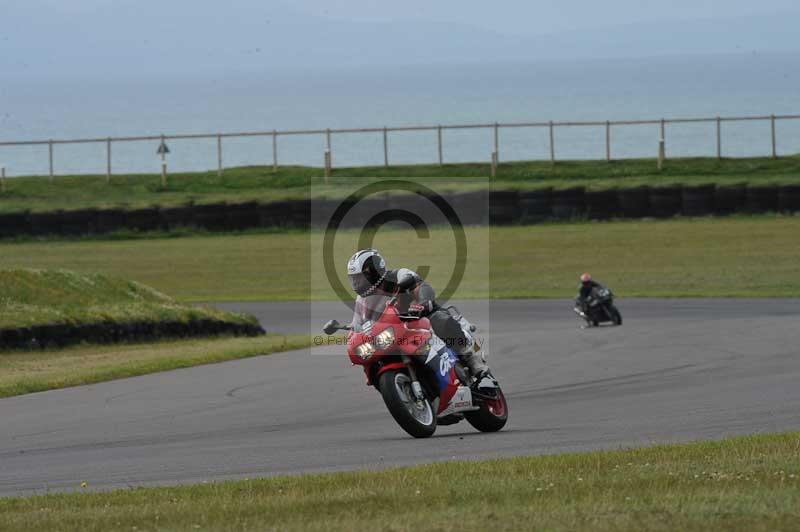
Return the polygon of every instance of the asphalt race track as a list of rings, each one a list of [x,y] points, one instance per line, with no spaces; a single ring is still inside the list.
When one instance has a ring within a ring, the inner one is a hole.
[[[90,489],[186,483],[268,475],[373,468],[463,458],[483,458],[609,448],[722,437],[739,434],[800,429],[800,300],[620,300],[619,305],[625,319],[623,326],[581,330],[568,301],[476,301],[463,304],[461,309],[479,325],[490,325],[491,363],[506,392],[510,409],[510,422],[500,434],[479,434],[466,423],[440,428],[432,440],[415,440],[407,436],[387,413],[377,392],[364,386],[363,372],[350,366],[340,346],[294,352],[0,400],[0,497],[54,490],[79,490],[80,481],[87,481]],[[338,303],[233,304],[227,307],[255,311],[269,330],[306,331],[331,317],[346,321],[350,318]]]

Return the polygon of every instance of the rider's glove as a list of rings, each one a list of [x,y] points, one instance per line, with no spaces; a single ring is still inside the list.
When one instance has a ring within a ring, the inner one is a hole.
[[[428,315],[433,312],[433,302],[429,300],[425,300],[418,303],[411,304],[409,307],[409,314],[416,316],[423,317]]]

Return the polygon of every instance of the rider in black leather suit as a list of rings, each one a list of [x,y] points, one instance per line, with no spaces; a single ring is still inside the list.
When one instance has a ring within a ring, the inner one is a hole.
[[[477,378],[488,373],[489,369],[482,357],[473,351],[473,340],[469,338],[460,325],[448,311],[438,306],[435,300],[435,290],[417,274],[411,270],[403,268],[387,271],[385,261],[375,249],[357,251],[348,262],[348,275],[353,289],[361,298],[376,294],[393,295],[397,290],[399,280],[409,277],[415,278],[411,289],[398,293],[398,310],[402,313],[407,313],[429,318],[435,334],[440,338],[459,355],[469,368],[473,376]]]

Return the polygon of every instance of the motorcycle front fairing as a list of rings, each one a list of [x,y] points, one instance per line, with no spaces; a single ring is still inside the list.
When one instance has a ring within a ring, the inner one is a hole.
[[[395,308],[390,305],[385,305],[378,316],[375,309],[361,316],[375,317],[375,321],[354,319],[353,330],[348,336],[348,356],[353,364],[363,366],[368,379],[368,384],[372,385],[374,379],[387,370],[403,366],[400,355],[416,356],[428,354],[422,352],[432,335],[430,321],[426,318],[407,320],[401,319]],[[374,369],[376,365],[381,366],[376,374]],[[355,310],[359,310],[358,303]]]
[[[430,321],[426,318],[410,319],[401,318],[393,305],[387,305],[376,321],[365,320],[358,323],[359,330],[352,331],[348,337],[348,355],[352,363],[364,367],[368,385],[374,386],[385,371],[406,369],[406,364],[401,357],[405,355],[415,361],[417,365],[426,367],[423,377],[436,404],[437,415],[446,415],[472,408],[472,396],[468,387],[462,386],[456,370],[457,359],[455,353],[439,338],[432,333]]]
[[[613,321],[612,317],[608,310],[608,305],[612,305],[614,296],[610,289],[603,287],[601,288],[594,288],[591,293],[586,302],[587,310],[584,317],[592,321],[600,322]]]

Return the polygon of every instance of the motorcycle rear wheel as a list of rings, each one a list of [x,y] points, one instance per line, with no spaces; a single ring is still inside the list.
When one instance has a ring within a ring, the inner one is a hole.
[[[404,372],[390,370],[381,375],[379,382],[379,388],[387,408],[397,423],[410,435],[416,438],[427,438],[434,434],[436,427],[436,416],[429,399],[425,397],[424,401],[415,401],[411,387],[411,378]]]
[[[508,406],[502,390],[498,388],[492,392],[496,394],[496,399],[492,400],[480,398],[479,410],[464,413],[466,420],[476,429],[482,432],[495,432],[501,430],[506,424],[508,417]]]

